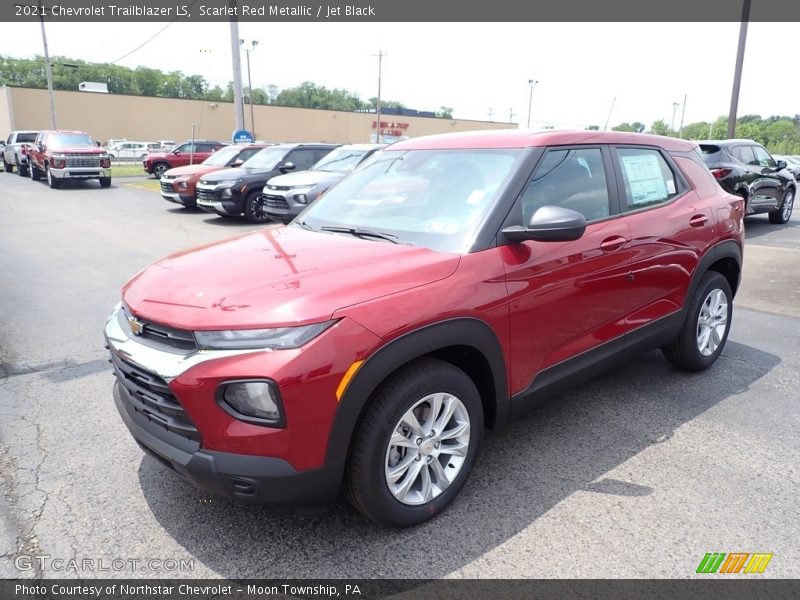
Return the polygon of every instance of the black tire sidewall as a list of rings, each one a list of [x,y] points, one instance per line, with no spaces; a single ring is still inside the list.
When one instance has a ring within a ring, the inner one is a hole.
[[[483,410],[479,394],[469,377],[458,369],[446,363],[441,363],[437,368],[424,372],[397,390],[392,399],[377,397],[382,401],[375,404],[378,427],[362,433],[359,441],[371,448],[361,466],[365,471],[365,480],[370,483],[360,490],[360,507],[372,520],[385,525],[403,527],[419,524],[442,512],[456,497],[466,482],[475,463],[482,438],[483,424]],[[459,398],[464,405],[470,417],[470,444],[465,461],[457,477],[445,491],[433,500],[423,506],[411,506],[403,504],[394,497],[388,487],[385,478],[385,467],[386,453],[392,433],[403,414],[423,397],[435,392],[447,392]]]
[[[733,303],[732,293],[727,279],[719,273],[710,271],[705,274],[691,305],[680,341],[682,354],[689,362],[691,367],[697,370],[703,370],[715,362],[724,348],[731,328]],[[727,320],[725,333],[717,349],[709,356],[704,356],[697,347],[697,327],[699,314],[707,297],[715,289],[720,289],[724,292],[727,302]]]

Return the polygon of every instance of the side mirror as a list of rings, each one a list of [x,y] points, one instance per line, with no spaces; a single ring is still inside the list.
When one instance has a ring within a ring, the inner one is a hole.
[[[295,170],[296,169],[296,165],[294,163],[290,162],[286,162],[281,166],[279,168],[280,172],[285,174],[286,172]]]
[[[787,168],[787,162],[784,160],[777,160],[776,163],[776,167],[774,167],[778,170],[781,170]]]
[[[548,205],[540,208],[533,214],[527,227],[517,226],[507,227],[501,231],[509,241],[520,242],[528,240],[539,241],[571,241],[579,239],[584,234],[586,226],[586,219],[581,213],[561,207]]]
[[[245,162],[241,159],[236,159],[232,164],[231,166],[234,167],[238,167],[240,166]]]

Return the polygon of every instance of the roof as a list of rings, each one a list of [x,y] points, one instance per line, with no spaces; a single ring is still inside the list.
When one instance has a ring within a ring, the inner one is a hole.
[[[753,140],[749,139],[728,139],[726,140],[697,140],[694,142],[700,145],[730,146],[744,144],[748,144],[761,145]]]
[[[690,151],[696,146],[695,142],[675,138],[646,134],[610,131],[580,130],[573,131],[559,130],[534,131],[530,130],[510,130],[506,129],[465,132],[420,137],[394,143],[388,150],[487,148],[518,148],[597,143],[610,144],[632,144],[657,146],[669,151]]]

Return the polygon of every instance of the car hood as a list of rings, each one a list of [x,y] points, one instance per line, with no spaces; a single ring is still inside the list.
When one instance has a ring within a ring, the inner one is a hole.
[[[207,177],[202,177],[202,181],[207,181],[211,183],[215,183],[233,180],[255,176],[260,176],[270,172],[252,169],[234,168],[224,168],[209,174]]]
[[[291,173],[274,177],[269,180],[267,185],[291,187],[309,187],[314,186],[324,181],[337,181],[345,176],[346,173],[323,171],[302,171],[304,172]]]
[[[98,154],[105,154],[108,152],[106,150],[98,147],[89,147],[85,146],[71,147],[61,147],[51,146],[50,151],[55,154],[66,153]]]
[[[178,328],[192,330],[232,329],[299,325],[328,320],[338,309],[430,283],[447,277],[455,271],[460,259],[459,255],[439,253],[429,249],[356,238],[345,235],[306,231],[295,226],[267,229],[171,255],[152,264],[129,281],[123,289],[123,299],[136,316]]]
[[[201,175],[224,168],[225,167],[203,165],[201,164],[194,164],[170,169],[165,172],[163,176],[176,177],[189,177],[197,175]]]

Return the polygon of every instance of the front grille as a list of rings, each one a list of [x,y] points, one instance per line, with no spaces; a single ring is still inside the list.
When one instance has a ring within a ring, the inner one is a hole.
[[[144,369],[129,362],[112,352],[111,360],[118,382],[128,393],[122,396],[129,412],[134,412],[154,424],[182,437],[196,441],[200,439],[200,434],[164,380],[154,373]]]
[[[197,350],[198,348],[194,335],[191,331],[173,328],[136,317],[134,324],[142,328],[139,333],[134,332],[131,326],[133,317],[129,310],[124,307],[121,313],[122,318],[126,321],[125,325],[137,339],[149,340],[169,347],[184,351],[190,351]]]
[[[217,201],[215,192],[213,190],[197,187],[197,199],[202,201],[206,201],[213,202]]]
[[[289,205],[285,198],[281,196],[269,195],[265,195],[266,203],[266,207],[274,209],[289,210]]]
[[[174,190],[170,182],[162,180],[160,184],[162,192],[170,194],[174,193]]]
[[[101,167],[101,160],[99,155],[68,155],[65,156],[66,164],[65,166],[74,168],[81,167]]]

